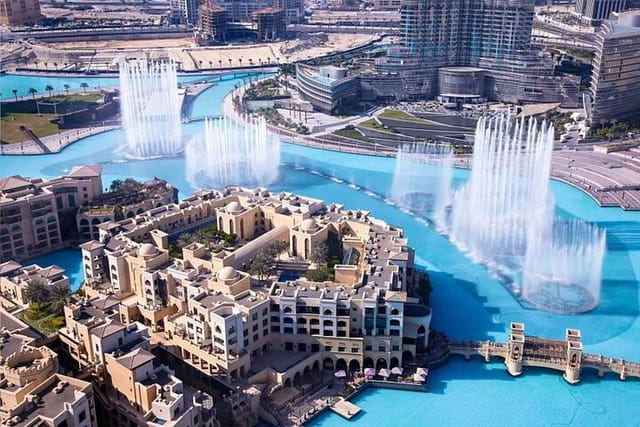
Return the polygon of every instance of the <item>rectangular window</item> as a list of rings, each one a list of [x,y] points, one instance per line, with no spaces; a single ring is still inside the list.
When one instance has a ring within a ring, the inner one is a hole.
[[[320,347],[319,344],[311,344],[311,351],[314,352],[319,352]]]
[[[372,346],[370,344],[366,344],[365,346],[365,350],[367,351],[371,351],[372,350]]]
[[[393,345],[392,347],[392,351],[399,351],[400,349],[399,345]]]
[[[272,326],[271,329],[272,332],[275,333],[279,333],[280,331],[280,327],[278,326]]]
[[[359,348],[357,347],[352,347],[351,350],[352,353],[357,353],[359,352]]]
[[[293,351],[293,343],[291,342],[285,342],[285,350],[288,351]]]
[[[324,351],[332,351],[332,346],[330,345],[325,345],[324,347]]]
[[[386,347],[381,345],[378,350],[380,352],[384,352],[386,351]]]
[[[346,351],[346,347],[342,346],[339,346],[338,348],[338,352],[344,352]]]

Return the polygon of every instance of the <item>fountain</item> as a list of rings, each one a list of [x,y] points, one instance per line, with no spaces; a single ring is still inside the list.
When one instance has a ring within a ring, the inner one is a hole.
[[[399,148],[396,157],[395,168],[390,195],[391,199],[400,207],[416,213],[422,213],[437,210],[443,199],[443,194],[449,194],[448,185],[451,178],[446,174],[451,172],[452,149],[450,145],[439,145],[415,143],[413,144],[406,144]],[[424,168],[425,163],[445,164],[444,168]],[[444,183],[448,187],[443,187]]]
[[[564,221],[554,218],[554,202],[548,188],[554,139],[554,127],[539,123],[533,119],[514,121],[507,115],[491,119],[480,119],[476,129],[471,175],[466,184],[451,196],[449,214],[440,207],[440,218],[436,217],[436,222],[449,233],[450,239],[474,259],[487,265],[501,277],[509,290],[538,309],[564,314],[572,314],[591,310],[599,304],[603,258],[605,251],[605,233],[596,226],[579,221]]]
[[[172,62],[123,62],[119,66],[120,100],[122,122],[126,133],[127,143],[127,155],[136,158],[150,158],[164,156],[172,156],[178,154],[182,151],[181,116],[181,100],[178,92],[176,68]]]
[[[280,141],[276,138],[270,138],[266,128],[266,121],[262,117],[247,124],[239,124],[226,118],[215,120],[207,119],[205,123],[205,131],[204,136],[195,137],[187,144],[185,152],[187,179],[195,187],[218,187],[232,184],[252,186],[266,186],[274,183],[279,178],[280,152]]]

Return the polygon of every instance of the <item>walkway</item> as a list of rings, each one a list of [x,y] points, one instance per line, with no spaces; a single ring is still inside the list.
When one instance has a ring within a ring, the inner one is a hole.
[[[640,378],[640,363],[626,361],[582,352],[581,334],[579,330],[567,328],[564,340],[552,339],[524,335],[524,324],[513,322],[510,327],[509,340],[506,344],[487,341],[480,341],[449,342],[450,353],[462,355],[468,360],[472,356],[482,356],[487,363],[493,357],[504,359],[507,370],[512,376],[522,375],[524,366],[539,367],[561,371],[565,380],[573,385],[580,382],[581,371],[586,368],[595,369],[601,377],[606,373],[611,372],[617,374],[621,380],[631,377]]]
[[[107,126],[99,126],[87,128],[66,130],[56,134],[38,138],[51,153],[57,153],[69,145],[83,138],[118,128],[119,126],[109,125]],[[25,142],[10,144],[4,144],[0,146],[0,154],[7,155],[26,155],[47,154],[43,147],[38,144],[34,141],[29,140]]]

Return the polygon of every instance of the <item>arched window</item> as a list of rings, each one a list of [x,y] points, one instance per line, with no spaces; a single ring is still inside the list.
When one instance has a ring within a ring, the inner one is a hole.
[[[393,308],[391,311],[391,315],[397,315],[399,314],[399,310],[397,308]]]
[[[345,327],[347,326],[346,321],[341,320],[337,322],[337,326],[340,327]]]
[[[325,309],[323,313],[326,316],[330,316],[334,313],[331,312],[333,311],[329,309]]]
[[[291,243],[292,241],[291,247],[291,251],[293,257],[297,256],[297,238],[294,234],[292,237]]]
[[[306,324],[307,322],[308,321],[304,318],[298,318],[297,321],[298,324]]]
[[[333,321],[331,320],[324,320],[323,323],[323,327],[333,327]]]
[[[285,317],[283,320],[283,323],[288,324],[293,324],[293,319],[289,317]]]
[[[418,327],[417,332],[419,334],[425,334],[425,330],[426,330],[424,326],[425,325],[422,325]]]
[[[244,222],[242,218],[240,220],[240,239],[244,239]]]
[[[315,319],[311,319],[309,323],[311,324],[309,325],[319,325],[319,320],[314,318]]]
[[[80,225],[82,226],[86,226],[89,225],[89,221],[86,219],[81,219],[80,221]]]
[[[57,221],[57,218],[54,216],[52,215],[48,217],[47,220],[48,223],[52,223]]]
[[[400,321],[396,319],[392,319],[390,322],[390,325],[393,326],[400,326]]]
[[[284,308],[284,313],[290,313],[292,312],[292,308],[288,306]]]
[[[223,333],[222,332],[221,328],[218,326],[215,327],[215,332],[219,334]]]

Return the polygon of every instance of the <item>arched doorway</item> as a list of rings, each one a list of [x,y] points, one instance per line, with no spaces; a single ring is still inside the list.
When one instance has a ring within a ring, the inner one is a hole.
[[[306,366],[303,371],[303,376],[308,376],[306,375],[310,374],[310,367],[308,366]]]
[[[390,368],[398,367],[399,366],[399,362],[398,358],[394,357],[393,356],[390,360]]]
[[[416,351],[418,353],[424,352],[426,340],[425,334],[426,332],[426,329],[424,325],[420,325],[417,330]]]
[[[324,359],[323,364],[323,369],[328,370],[333,370],[334,368],[334,364],[332,359],[328,357]]]
[[[304,242],[304,250],[305,254],[304,258],[307,259],[308,259],[310,250],[310,245],[309,240],[307,237]]]
[[[336,363],[335,367],[336,371],[342,370],[346,371],[347,369],[347,364],[345,360],[341,358],[337,360]]]
[[[354,359],[352,359],[349,363],[349,372],[356,372],[360,371],[360,364],[358,360]]]
[[[363,366],[365,369],[368,368],[372,368],[374,367],[374,363],[372,358],[368,357],[366,358],[365,358],[363,362]]]
[[[312,367],[312,371],[317,372],[319,369],[319,363],[317,360],[313,363]]]
[[[387,368],[387,363],[386,359],[382,358],[379,358],[376,363],[376,370]]]
[[[300,372],[297,372],[294,377],[293,382],[294,386],[300,386],[301,384],[301,376]]]
[[[409,365],[409,364],[413,363],[413,354],[409,351],[404,351],[402,354],[402,365],[405,366]]]
[[[294,235],[293,234],[291,241],[291,253],[293,257],[297,256],[297,237]]]
[[[229,234],[234,234],[234,229],[233,220],[231,219],[229,219]]]
[[[284,386],[285,388],[290,387],[292,386],[291,379],[289,378],[287,378],[284,383]]]
[[[244,239],[244,222],[242,218],[240,220],[240,239]]]

